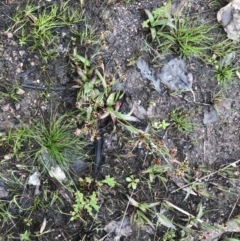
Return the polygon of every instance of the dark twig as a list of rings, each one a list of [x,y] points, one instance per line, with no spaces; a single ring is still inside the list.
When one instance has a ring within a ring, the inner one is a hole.
[[[39,91],[49,90],[52,91],[62,91],[66,90],[66,87],[62,86],[52,87],[47,88],[49,87],[45,87],[29,84],[22,84],[21,86],[22,88],[31,89]]]
[[[101,135],[95,138],[95,156],[94,161],[93,176],[93,180],[91,186],[91,192],[94,189],[96,180],[100,165],[102,161],[103,144],[103,138]]]

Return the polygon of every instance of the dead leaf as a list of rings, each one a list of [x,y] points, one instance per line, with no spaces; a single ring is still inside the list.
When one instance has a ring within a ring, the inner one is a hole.
[[[46,226],[47,222],[46,217],[44,217],[42,224],[40,228],[40,229],[39,233],[42,234]]]

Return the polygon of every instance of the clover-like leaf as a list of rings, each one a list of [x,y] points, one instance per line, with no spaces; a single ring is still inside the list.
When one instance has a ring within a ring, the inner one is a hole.
[[[105,179],[101,182],[107,183],[106,184],[111,187],[115,187],[116,183],[115,179],[112,177],[109,176],[111,175],[107,175],[106,177],[105,175]]]

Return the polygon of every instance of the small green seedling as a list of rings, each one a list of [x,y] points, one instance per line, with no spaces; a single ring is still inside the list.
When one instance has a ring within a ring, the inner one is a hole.
[[[240,68],[238,67],[232,67],[232,62],[233,64],[235,57],[236,59],[236,49],[235,44],[231,44],[233,45],[229,47],[231,51],[231,52],[226,51],[226,53],[224,56],[223,53],[225,52],[216,54],[214,53],[210,59],[208,59],[208,61],[215,69],[214,73],[214,77],[220,85],[227,85],[227,84],[232,82],[235,80],[238,73],[237,70]]]
[[[134,191],[137,187],[137,185],[140,181],[140,179],[138,178],[134,178],[134,177],[132,174],[131,176],[126,178],[126,181],[129,183],[127,187],[130,188],[132,188]]]
[[[135,207],[136,207],[136,212],[135,210],[133,221],[138,223],[140,224],[149,223],[147,224],[154,228],[154,226],[152,222],[150,220],[146,215],[147,214],[145,213],[150,214],[154,212],[150,209],[157,206],[161,203],[159,202],[153,203],[147,204],[149,203],[140,203],[135,200],[131,197],[127,195],[128,198],[131,205]]]
[[[159,28],[162,29],[166,26],[168,25],[169,26],[175,28],[175,26],[172,22],[172,19],[170,14],[170,10],[171,2],[168,2],[167,4],[163,6],[156,9],[151,13],[149,10],[145,9],[145,12],[148,17],[148,19],[143,22],[142,25],[143,28],[150,28],[152,40],[154,40],[157,36],[157,31],[158,33],[157,27],[161,27]]]
[[[175,230],[171,229],[169,230],[165,233],[163,237],[163,241],[175,241],[176,235]]]
[[[170,127],[170,123],[169,123],[164,120],[160,121],[154,121],[151,123],[153,128],[157,129],[161,129],[166,130],[169,125]]]
[[[112,177],[109,176],[111,175],[109,175],[105,176],[105,179],[100,182],[107,184],[109,187],[113,187],[112,188],[116,186],[117,183],[116,182],[114,178]]]
[[[97,203],[97,197],[96,192],[94,192],[90,195],[88,196],[84,196],[84,194],[79,191],[78,190],[75,194],[75,203],[71,206],[73,206],[73,211],[71,212],[71,216],[72,216],[70,220],[72,221],[77,219],[80,218],[81,218],[81,214],[83,210],[87,211],[89,215],[93,217],[93,210],[98,211],[100,207],[99,206]]]
[[[31,240],[30,237],[31,233],[27,230],[22,234],[20,234],[20,237],[21,241],[30,241]]]
[[[149,175],[149,179],[150,183],[154,183],[153,182],[156,177],[164,184],[166,184],[167,180],[164,176],[164,174],[167,170],[169,168],[168,166],[164,166],[158,165],[154,164],[156,165],[151,165],[151,166],[146,169],[148,170],[143,171],[144,174],[148,174]]]
[[[81,191],[78,190],[75,194],[75,202],[73,205],[73,211],[71,212],[71,216],[72,216],[70,220],[72,221],[77,219],[81,219],[81,215],[83,211],[87,211],[88,214],[92,217],[93,217],[93,211],[99,211],[100,207],[97,202],[98,200],[99,191],[104,184],[108,184],[107,185],[112,188],[115,187],[117,183],[116,182],[114,178],[110,177],[110,175],[106,175],[104,180],[96,180],[96,186],[100,189],[96,192],[94,192],[90,194],[88,193],[90,192],[86,193],[84,191],[85,188],[90,186],[93,181],[94,180],[90,177],[80,178],[79,181],[83,190]]]
[[[33,160],[36,161],[42,160],[43,166],[49,166],[57,164],[61,166],[65,166],[65,164],[69,162],[69,156],[77,155],[78,156],[83,154],[83,147],[87,144],[81,140],[81,136],[77,138],[74,133],[73,124],[70,120],[71,120],[71,114],[67,114],[60,117],[57,117],[53,114],[47,122],[43,118],[37,121],[33,121],[32,124],[27,126],[23,124],[21,127],[15,130],[10,130],[7,137],[8,143],[12,148],[15,155],[18,155],[20,150],[25,146],[29,146],[29,152],[32,157],[33,155]],[[46,152],[49,156],[48,160],[43,160],[43,152]]]

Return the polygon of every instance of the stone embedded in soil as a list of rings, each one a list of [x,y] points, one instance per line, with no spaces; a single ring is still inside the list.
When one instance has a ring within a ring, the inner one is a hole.
[[[147,79],[153,82],[153,84],[156,90],[159,94],[161,93],[160,84],[160,79],[158,78],[156,70],[153,69],[149,67],[148,63],[143,60],[142,58],[138,58],[138,61],[137,59],[136,64],[141,73],[142,77],[145,79]]]
[[[131,235],[132,231],[130,223],[130,218],[126,216],[125,217],[121,219],[118,221],[114,221],[114,220],[109,223],[104,227],[104,231],[108,232],[106,233],[111,233],[111,237],[113,238],[108,239],[108,241],[121,240],[119,239],[123,236],[127,237],[127,236]]]
[[[220,117],[223,117],[225,119],[229,117],[231,112],[230,113],[231,105],[231,101],[226,99],[224,100],[223,100],[213,106],[210,107],[209,111],[207,110],[204,111],[204,115],[203,124],[207,125],[212,123],[217,122],[219,121]]]
[[[171,90],[176,91],[191,91],[192,93],[192,84],[193,78],[192,74],[187,71],[185,62],[181,59],[175,58],[170,61],[165,65],[164,66],[161,71],[153,70],[155,69],[150,68],[147,62],[146,62],[141,58],[139,58],[136,63],[139,70],[140,70],[142,77],[151,81],[152,81],[154,86],[156,90],[159,94],[161,93],[160,84],[160,82],[164,84],[166,86]]]
[[[186,65],[184,61],[180,59],[176,58],[170,61],[163,67],[159,76],[161,80],[161,82],[165,85],[170,89],[174,91],[191,91],[192,89],[192,83],[193,77],[191,73],[187,72]]]
[[[214,241],[218,240],[219,237],[222,236],[223,233],[228,232],[240,232],[240,226],[238,222],[237,221],[239,217],[239,216],[234,219],[231,219],[227,221],[225,225],[216,225],[214,228],[206,230],[207,231],[203,232],[203,235],[201,236],[205,237],[203,239],[201,238],[202,241]]]
[[[8,197],[8,191],[6,190],[4,181],[1,179],[0,180],[0,198],[4,198]]]
[[[53,168],[53,166],[50,168],[49,175],[54,178],[55,178],[59,181],[61,182],[65,180],[66,179],[66,175],[65,174],[62,170],[59,165],[57,165],[55,166]]]
[[[72,169],[73,174],[79,177],[80,177],[85,174],[86,169],[89,167],[89,164],[81,160],[76,160],[75,162],[70,165],[71,171]]]
[[[209,111],[207,110],[204,111],[204,115],[203,124],[207,125],[208,124],[215,123],[213,122],[218,122],[219,120],[219,116],[215,108],[213,107],[211,107]]]
[[[217,14],[217,18],[218,22],[220,22],[224,28],[224,29],[227,33],[228,38],[238,41],[240,40],[240,0],[233,0],[233,1],[224,7],[219,10]]]
[[[40,177],[40,173],[37,171],[36,171],[29,177],[28,184],[28,185],[32,185],[36,187],[35,188],[34,195],[38,195],[40,193],[39,189],[41,184],[39,177]]]

